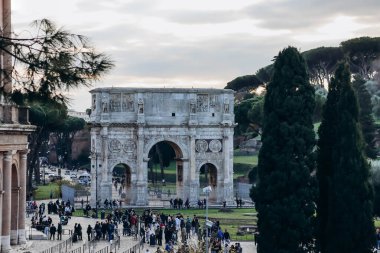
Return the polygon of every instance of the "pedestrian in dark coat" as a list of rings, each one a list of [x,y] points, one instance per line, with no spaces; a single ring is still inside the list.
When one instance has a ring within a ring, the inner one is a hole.
[[[62,224],[60,223],[58,223],[57,232],[57,240],[62,240],[62,233],[63,229],[62,228]]]

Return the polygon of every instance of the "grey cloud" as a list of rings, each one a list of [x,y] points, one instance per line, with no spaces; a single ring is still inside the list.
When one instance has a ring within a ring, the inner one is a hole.
[[[238,11],[203,11],[205,10],[197,11],[186,11],[180,10],[182,11],[171,11],[163,12],[162,15],[164,17],[169,21],[182,24],[198,24],[219,23],[224,23],[238,20],[248,16]]]
[[[261,21],[261,26],[267,28],[277,28],[307,30],[318,25],[320,25],[330,20],[337,15],[346,15],[358,17],[358,20],[371,17],[373,19],[379,21],[378,14],[380,3],[378,0],[364,0],[360,1],[354,0],[338,0],[334,1],[320,0],[290,0],[286,1],[266,1],[246,8],[245,12],[253,18]]]
[[[218,80],[222,80],[229,81],[237,76],[253,73],[259,68],[271,63],[270,61],[273,57],[283,46],[279,40],[275,39],[271,41],[258,40],[252,37],[248,38],[238,38],[224,37],[213,40],[205,41],[193,44],[186,44],[169,47],[162,47],[153,45],[147,45],[143,47],[127,48],[116,53],[117,68],[114,74],[123,75],[128,75],[144,77],[151,77],[167,79],[182,78],[195,80],[199,79]],[[252,50],[254,48],[260,50]]]
[[[124,5],[124,4],[117,0],[98,1],[88,0],[80,0],[76,5],[77,9],[80,10],[86,10],[86,12],[97,12],[105,10],[117,11],[119,8],[119,7]],[[108,4],[103,4],[106,3]],[[111,6],[110,4],[111,2]]]
[[[93,11],[95,12],[103,10],[107,10],[125,13],[127,16],[130,12],[132,14],[152,12],[153,14],[153,11],[157,5],[157,1],[153,0],[135,0],[131,1],[115,0],[95,1],[91,0],[82,0],[77,3],[77,8],[88,11]],[[103,3],[107,2],[107,4]]]

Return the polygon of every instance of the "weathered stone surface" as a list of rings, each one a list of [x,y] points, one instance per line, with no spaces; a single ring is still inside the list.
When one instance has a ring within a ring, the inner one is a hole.
[[[177,169],[177,196],[185,200],[188,198],[193,204],[200,198],[199,179],[200,169],[205,163],[216,168],[216,174],[213,200],[220,203],[224,201],[233,202],[233,190],[232,183],[233,175],[232,160],[234,118],[233,106],[234,102],[234,94],[232,90],[212,89],[160,89],[138,88],[99,88],[91,91],[92,97],[92,113],[90,117],[91,133],[92,166],[93,182],[98,178],[98,183],[92,183],[92,205],[95,205],[96,185],[98,186],[98,199],[101,203],[106,199],[112,199],[112,171],[116,165],[123,164],[129,166],[131,187],[127,203],[137,205],[144,205],[148,204],[147,194],[148,154],[151,148],[159,142],[164,141],[170,144],[176,153]],[[98,173],[96,173],[96,166],[98,166]]]

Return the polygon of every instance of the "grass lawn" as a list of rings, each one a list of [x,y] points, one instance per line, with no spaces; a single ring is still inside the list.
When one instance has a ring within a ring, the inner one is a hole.
[[[258,161],[258,159],[257,155],[253,155],[255,156],[234,156],[233,162],[235,163],[248,164],[253,165],[257,165]]]
[[[53,195],[53,198],[58,198],[58,193],[59,187],[57,183],[48,183],[50,184],[43,185],[39,185],[37,189],[37,190],[34,191],[34,199],[37,200],[49,199],[50,198],[50,194],[52,191]]]

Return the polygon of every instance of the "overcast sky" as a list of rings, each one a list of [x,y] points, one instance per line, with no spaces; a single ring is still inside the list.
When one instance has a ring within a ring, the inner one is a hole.
[[[380,36],[380,0],[202,0],[32,0],[13,0],[12,5],[13,30],[17,33],[22,33],[33,19],[49,18],[74,33],[85,35],[91,39],[92,43],[98,50],[107,53],[115,62],[116,66],[111,72],[95,85],[95,87],[119,86],[138,87],[206,87],[223,88],[227,82],[238,76],[255,73],[259,68],[268,65],[276,54],[283,48],[289,45],[297,47],[302,51],[321,46],[337,46],[341,41],[360,36]],[[72,100],[70,106],[78,112],[90,107],[90,96],[87,89],[74,90],[70,96]]]

